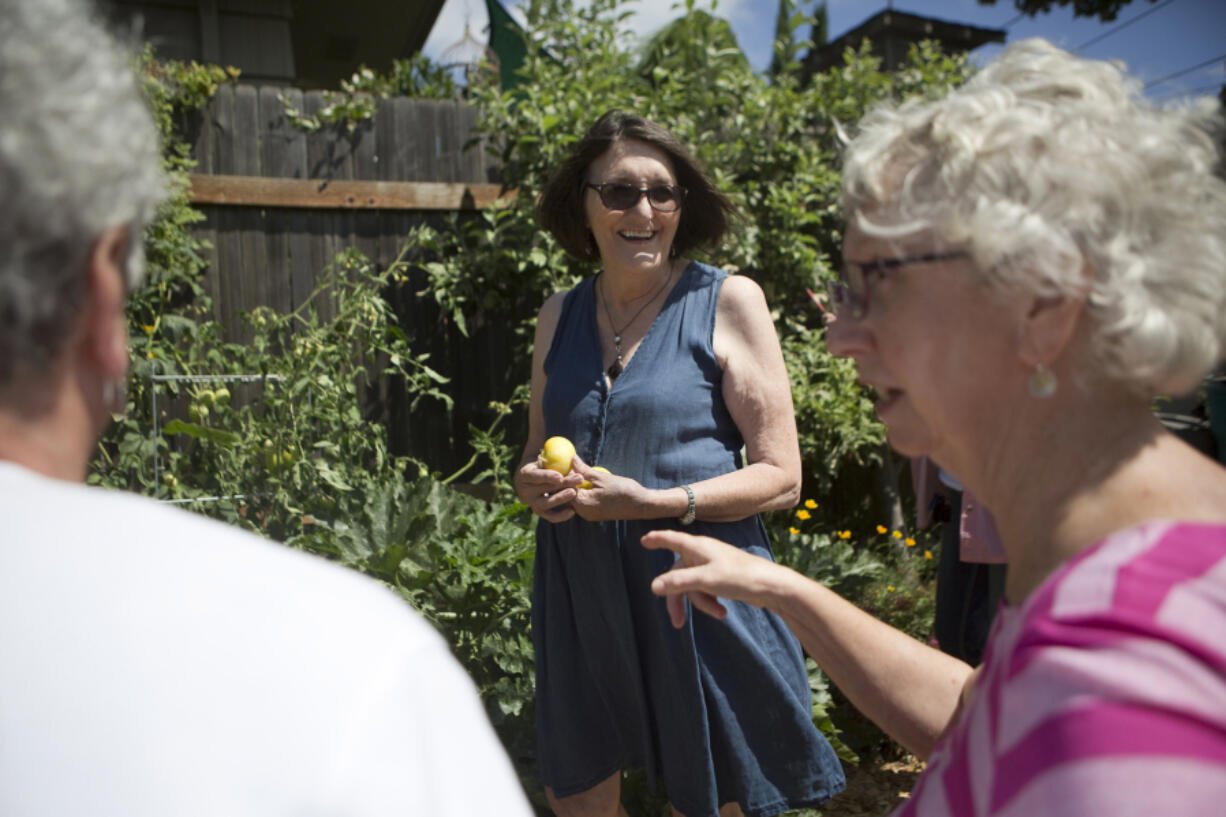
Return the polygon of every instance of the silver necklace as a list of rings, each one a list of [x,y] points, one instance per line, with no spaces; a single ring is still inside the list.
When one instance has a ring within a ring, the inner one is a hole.
[[[606,373],[611,381],[616,379],[625,368],[621,344],[622,334],[659,296],[667,286],[671,279],[672,271],[671,265],[669,271],[661,286],[644,305],[640,307],[630,319],[618,330],[615,326],[608,305],[607,297],[603,292],[603,286],[601,286],[600,298],[611,330],[612,330],[616,356],[615,361],[607,368]]]

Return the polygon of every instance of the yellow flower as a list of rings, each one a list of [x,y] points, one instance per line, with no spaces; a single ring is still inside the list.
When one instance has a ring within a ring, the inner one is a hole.
[[[838,533],[839,538],[845,540],[851,537],[851,530],[843,530]]]
[[[884,534],[888,532],[888,530],[885,526],[881,525],[876,525],[876,529],[879,534]]]
[[[142,327],[146,334],[152,334],[155,330],[155,325],[143,325]]]
[[[930,560],[934,557],[933,556],[930,550],[925,550],[924,553],[924,558]]]
[[[794,536],[799,534],[800,532],[798,528],[794,527],[790,527],[789,529],[789,533]]]
[[[894,530],[891,535],[896,539],[903,539],[903,535],[900,531]]]
[[[814,499],[809,499],[804,502],[805,507],[811,510],[818,508],[818,504]]]
[[[896,588],[892,585],[888,585],[886,589],[887,589],[887,592],[893,592]]]
[[[908,537],[904,540],[907,547],[912,547],[916,545],[916,539]]]
[[[811,516],[809,510],[801,509],[796,512],[796,517],[801,520],[808,520]]]

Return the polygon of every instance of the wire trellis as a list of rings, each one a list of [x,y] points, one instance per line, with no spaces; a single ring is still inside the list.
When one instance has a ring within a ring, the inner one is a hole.
[[[158,384],[167,382],[186,383],[245,383],[260,382],[265,384],[284,380],[284,376],[252,373],[212,375],[166,375],[153,373],[149,376],[152,383],[150,388],[152,421],[151,436],[154,454],[154,487],[155,497],[160,495],[161,458],[157,444],[161,429],[157,403]],[[167,504],[182,504],[207,503],[249,499],[249,495],[234,495],[172,499],[158,499]]]

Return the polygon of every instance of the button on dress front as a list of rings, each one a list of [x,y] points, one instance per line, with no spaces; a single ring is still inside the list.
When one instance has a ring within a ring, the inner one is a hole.
[[[681,528],[676,519],[588,522],[576,517],[560,524],[538,521],[533,602],[533,634],[536,654],[538,753],[542,781],[561,797],[585,791],[621,769],[644,767],[653,785],[662,781],[671,804],[689,817],[715,816],[721,804],[737,801],[749,817],[759,817],[819,804],[845,787],[840,761],[811,721],[811,695],[800,644],[776,615],[741,603],[725,602],[729,614],[723,622],[697,612],[678,630],[669,621],[664,600],[650,593],[651,579],[672,567],[672,552],[645,550],[638,540],[651,529]],[[743,440],[724,403],[712,339],[719,289],[727,273],[692,261],[671,290],[651,328],[622,373],[610,386],[604,378],[593,277],[568,292],[544,366],[548,381],[543,396],[546,436],[566,436],[582,459],[654,489],[695,483],[740,469]],[[733,523],[694,522],[686,531],[712,536],[767,559],[772,558],[763,522],[755,515]]]

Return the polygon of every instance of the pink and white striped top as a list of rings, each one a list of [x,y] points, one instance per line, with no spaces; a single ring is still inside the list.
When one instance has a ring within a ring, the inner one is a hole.
[[[894,813],[894,817],[1085,817],[1133,815],[1195,817],[1226,816],[1226,525],[1151,522],[1114,534],[1073,559],[1045,581],[1021,608],[1004,607],[998,615],[982,670],[960,718],[934,752],[910,799]]]

